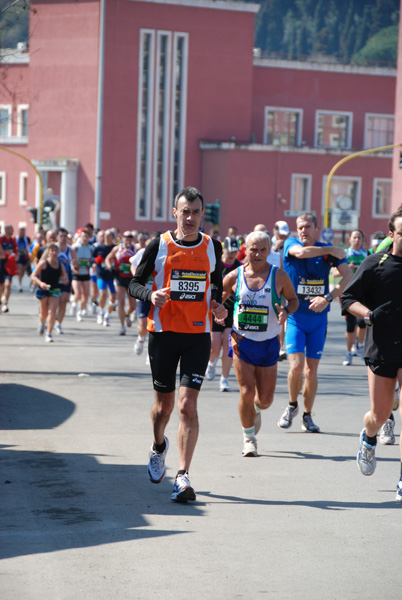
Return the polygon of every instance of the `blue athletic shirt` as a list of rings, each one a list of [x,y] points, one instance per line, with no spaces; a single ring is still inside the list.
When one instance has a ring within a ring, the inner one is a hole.
[[[310,304],[310,300],[317,296],[323,296],[329,292],[329,274],[332,267],[336,267],[342,263],[347,262],[346,259],[339,260],[329,254],[327,259],[323,256],[305,259],[296,258],[288,253],[292,246],[298,245],[303,246],[302,242],[296,238],[289,237],[285,242],[284,247],[284,269],[290,277],[297,294],[299,301],[299,307],[296,313],[308,315],[314,318],[327,313],[330,309],[330,305],[322,312],[317,313],[309,309]],[[318,241],[313,245],[318,246],[332,246],[332,244],[323,243]]]

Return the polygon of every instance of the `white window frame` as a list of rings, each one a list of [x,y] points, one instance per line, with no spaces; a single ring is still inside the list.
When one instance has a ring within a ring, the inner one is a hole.
[[[355,181],[357,184],[357,191],[356,195],[357,199],[357,204],[353,210],[357,210],[360,215],[361,207],[361,198],[362,182],[362,178],[358,176],[349,176],[333,176],[331,180],[331,186],[334,181],[341,180]],[[328,175],[324,175],[322,185],[322,208],[321,213],[323,217],[325,213],[325,207],[326,187]],[[331,210],[332,206],[328,206],[329,210]]]
[[[0,221],[0,234],[3,235],[5,234],[5,221]]]
[[[290,147],[300,147],[302,144],[302,129],[303,113],[303,109],[294,108],[288,107],[282,107],[266,106],[264,113],[264,122],[263,143],[267,145],[267,132],[268,112],[289,112],[298,113],[299,116],[296,137],[296,146],[287,146]]]
[[[138,221],[149,221],[151,216],[152,178],[152,154],[153,132],[154,89],[155,71],[154,63],[155,57],[155,30],[140,28],[139,75],[138,95],[137,134],[137,163],[136,186],[135,217]],[[141,165],[141,121],[143,105],[142,101],[143,83],[143,42],[146,35],[151,35],[150,52],[150,63],[149,86],[147,102],[147,113],[150,117],[148,122],[147,139],[147,167],[145,176],[147,184],[146,186],[147,190],[145,201],[145,214],[141,215],[139,210]]]
[[[369,149],[367,144],[368,130],[368,122],[369,118],[386,118],[394,121],[394,138],[395,136],[395,116],[391,114],[371,113],[367,113],[365,114],[364,135],[364,149]]]
[[[166,221],[166,215],[168,198],[170,197],[168,176],[169,172],[168,164],[169,158],[170,103],[171,99],[171,77],[172,63],[171,59],[172,51],[172,32],[159,30],[161,31],[157,31],[156,52],[155,91],[156,97],[155,101],[154,124],[154,145],[153,168],[153,195],[152,218],[155,221]],[[156,194],[157,190],[156,187],[158,160],[158,137],[159,127],[158,123],[159,111],[159,80],[161,37],[167,37],[167,59],[166,86],[163,110],[164,115],[163,150],[163,178],[165,185],[161,201],[162,209],[162,214],[159,218],[156,214]]]
[[[3,140],[11,138],[12,134],[12,106],[10,105],[2,105],[4,104],[0,105],[0,110],[6,110],[8,113],[8,122],[7,124],[8,132],[6,136],[0,136],[0,140]]]
[[[317,148],[331,149],[334,150],[351,149],[352,145],[353,114],[352,112],[332,110],[327,110],[317,109],[315,113],[315,120],[314,143],[314,147]],[[345,116],[349,118],[349,125],[347,133],[346,146],[332,146],[318,145],[318,122],[320,114],[338,116],[336,115]]]
[[[23,135],[23,129],[22,114],[23,110],[28,112],[28,122],[29,120],[29,105],[27,104],[22,104],[17,106],[17,136],[20,137],[24,138],[28,138],[28,135]]]
[[[0,192],[1,190],[2,194],[0,197],[0,205],[5,207],[6,203],[6,181],[7,177],[6,176],[6,172],[2,171],[4,172],[0,172],[0,178],[2,181],[2,183],[0,187]]]
[[[392,183],[392,179],[390,178],[374,178],[373,183],[372,209],[372,218],[375,219],[382,219],[386,218],[388,219],[390,215],[389,213],[385,214],[378,214],[375,209],[376,207],[376,195],[377,183],[380,182],[385,182],[393,184]]]
[[[28,182],[28,173],[26,172],[20,172],[19,179],[19,205],[22,206],[27,206],[28,202],[27,198],[25,197],[24,196],[24,190],[26,189]]]
[[[184,182],[186,147],[186,140],[187,104],[188,73],[189,33],[178,32],[174,32],[173,39],[173,54],[172,61],[174,70],[176,65],[178,38],[184,38],[182,95],[184,100],[180,117],[180,139],[179,143],[181,152],[181,159],[179,165],[179,190],[183,188]],[[174,137],[175,115],[175,81],[173,73],[171,88],[171,115],[170,134],[171,138],[170,161],[170,180],[168,198],[169,198],[168,211],[168,217],[170,221],[175,221],[172,211],[174,196]]]
[[[311,206],[312,184],[312,174],[294,173],[291,176],[291,210],[294,211],[298,210],[294,207],[294,202],[295,188],[296,178],[302,178],[307,180],[307,206],[303,212],[311,212]]]

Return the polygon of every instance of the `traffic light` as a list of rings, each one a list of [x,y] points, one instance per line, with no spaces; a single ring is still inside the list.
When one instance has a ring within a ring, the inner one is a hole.
[[[218,202],[214,204],[206,204],[205,207],[205,219],[211,223],[215,225],[219,224],[219,219],[220,205]]]
[[[31,221],[34,223],[38,223],[38,209],[33,207],[27,207],[27,209],[30,213],[31,211]]]

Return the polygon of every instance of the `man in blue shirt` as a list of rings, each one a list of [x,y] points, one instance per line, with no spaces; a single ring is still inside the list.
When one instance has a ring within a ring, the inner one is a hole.
[[[317,218],[311,213],[302,213],[296,220],[298,239],[290,237],[284,243],[284,268],[290,277],[298,296],[299,302],[299,309],[287,319],[286,346],[290,364],[288,376],[289,403],[277,424],[283,428],[289,428],[298,411],[298,394],[302,390],[304,406],[302,422],[302,430],[308,432],[319,432],[319,428],[313,421],[311,415],[318,384],[317,373],[325,342],[327,326],[327,314],[333,299],[339,297],[353,275],[347,263],[343,249],[319,241]],[[329,272],[334,265],[342,278],[330,294],[329,292]]]

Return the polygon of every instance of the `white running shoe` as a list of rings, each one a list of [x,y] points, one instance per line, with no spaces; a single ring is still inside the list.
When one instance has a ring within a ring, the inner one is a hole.
[[[71,303],[70,312],[70,316],[75,316],[76,314],[76,312],[77,306],[75,302],[73,302]]]
[[[400,502],[402,502],[402,481],[401,479],[398,483],[396,490],[396,500]]]
[[[46,325],[44,324],[39,324],[38,329],[38,331],[39,335],[43,335],[44,334],[46,329]]]
[[[4,304],[1,309],[2,314],[3,313],[7,313],[9,312],[9,308],[8,308],[7,304]]]
[[[180,502],[195,501],[196,497],[195,492],[191,485],[189,478],[188,472],[177,475],[175,480],[171,498],[172,502]]]
[[[102,310],[101,312],[99,312],[97,319],[97,324],[98,324],[102,325],[104,320],[105,314]]]
[[[342,366],[348,366],[352,365],[352,356],[353,356],[352,352],[347,351],[346,354],[345,358],[342,364],[344,365]],[[356,353],[355,355],[357,355]]]
[[[257,445],[257,441],[254,437],[254,439],[249,439],[245,440],[243,449],[242,454],[243,457],[256,457],[258,456]]]
[[[352,357],[353,356],[357,356],[358,354],[357,355],[358,350],[357,349],[357,345],[355,344],[353,344],[351,350]]]
[[[320,428],[315,424],[310,414],[303,416],[302,421],[301,427],[303,431],[311,433],[316,433],[320,432]]]
[[[395,440],[394,429],[395,425],[395,421],[392,419],[388,419],[381,428],[379,437],[380,441],[383,445],[390,445],[394,444]]]
[[[110,318],[109,314],[106,314],[104,317],[103,322],[103,326],[107,327],[110,326]]]
[[[97,310],[98,308],[96,303],[92,302],[91,305],[91,309],[92,315],[96,315],[97,314]]]
[[[137,339],[134,345],[134,351],[136,355],[138,355],[142,354],[144,347],[144,343],[145,339]]]
[[[290,405],[288,405],[280,418],[279,423],[278,421],[278,426],[282,428],[288,428],[292,425],[292,421],[295,416],[297,415],[299,410],[297,405],[295,408]]]
[[[216,365],[209,362],[207,368],[205,375],[206,379],[209,380],[213,380],[216,376]]]
[[[121,336],[125,336],[126,334],[126,327],[124,326],[122,326],[120,330],[120,331],[119,335]]]
[[[52,334],[46,333],[45,340],[48,343],[53,343],[54,340],[53,339]]]
[[[228,378],[221,376],[220,381],[220,391],[223,392],[229,392],[231,391],[231,387],[230,389]]]
[[[126,315],[125,320],[126,325],[129,329],[132,326],[132,322],[130,316],[131,315]]]
[[[359,451],[357,455],[357,460],[358,466],[362,474],[366,476],[370,476],[374,473],[376,466],[375,449],[376,447],[371,445],[364,441],[364,437],[365,429],[363,429],[360,436],[360,447]]]
[[[60,335],[63,334],[64,334],[64,332],[60,323],[58,322],[56,322],[55,329],[56,333]]]
[[[168,438],[164,436],[166,446],[164,452],[160,453],[155,451],[152,443],[151,449],[149,454],[148,473],[149,478],[151,482],[157,484],[161,482],[165,476],[166,472],[165,463],[166,455],[169,447],[169,443]]]
[[[82,311],[80,310],[78,310],[76,314],[76,318],[77,322],[82,322]]]

